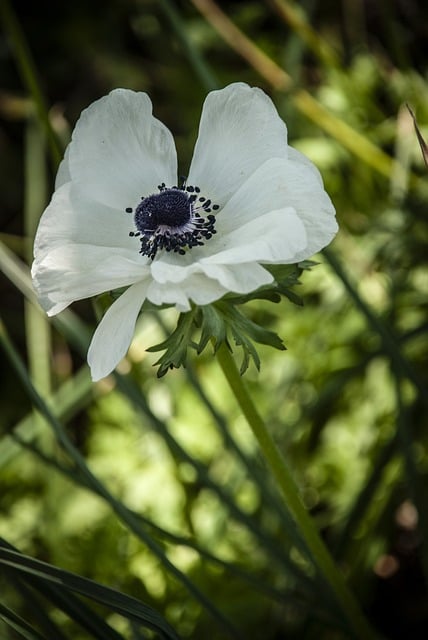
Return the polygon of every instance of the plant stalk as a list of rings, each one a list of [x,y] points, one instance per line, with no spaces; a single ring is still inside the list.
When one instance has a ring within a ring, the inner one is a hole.
[[[286,506],[298,528],[314,563],[322,577],[329,586],[355,638],[362,640],[373,640],[376,636],[364,616],[358,603],[346,584],[344,577],[339,571],[300,498],[296,484],[282,455],[255,406],[245,386],[230,352],[226,345],[222,344],[218,349],[216,353],[219,364],[228,383],[245,417],[257,440],[268,465],[278,483],[286,502]]]

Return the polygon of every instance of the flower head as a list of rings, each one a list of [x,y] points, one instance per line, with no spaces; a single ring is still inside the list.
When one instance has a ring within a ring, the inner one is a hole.
[[[274,282],[269,265],[295,264],[311,256],[329,243],[337,231],[334,208],[324,189],[319,172],[307,158],[288,145],[286,128],[269,97],[259,89],[239,82],[209,93],[204,103],[196,146],[187,179],[178,179],[176,151],[171,133],[152,113],[152,105],[147,94],[118,88],[94,103],[82,113],[58,171],[54,194],[41,219],[35,241],[32,277],[41,305],[49,315],[55,315],[75,301],[115,289],[127,287],[104,315],[93,337],[88,356],[93,379],[100,379],[112,371],[129,347],[139,312],[145,300],[157,305],[174,305],[178,311],[187,312],[195,305],[208,305],[230,293],[247,294]]]

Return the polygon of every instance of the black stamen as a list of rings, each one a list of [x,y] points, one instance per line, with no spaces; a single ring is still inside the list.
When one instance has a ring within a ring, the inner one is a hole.
[[[134,211],[134,220],[138,231],[130,231],[130,237],[140,237],[140,253],[153,260],[159,250],[171,251],[184,256],[187,249],[197,246],[201,246],[217,232],[214,227],[216,219],[211,213],[211,208],[218,210],[220,205],[212,205],[210,200],[202,196],[198,197],[201,188],[186,184],[186,178],[180,177],[180,186],[166,187],[165,182],[158,185],[159,193],[141,197],[141,201],[135,209],[127,207],[125,212],[130,213]]]

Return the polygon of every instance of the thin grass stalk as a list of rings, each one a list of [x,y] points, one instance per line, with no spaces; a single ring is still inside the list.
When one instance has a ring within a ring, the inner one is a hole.
[[[5,31],[9,38],[12,45],[16,61],[22,80],[33,100],[37,116],[44,131],[47,139],[54,168],[56,169],[61,159],[63,151],[56,134],[51,125],[46,99],[41,89],[41,85],[36,68],[31,53],[20,25],[10,4],[9,0],[0,0],[0,14],[4,25]]]
[[[57,418],[62,421],[68,420],[85,407],[96,397],[101,393],[102,389],[100,385],[95,388],[90,377],[86,364],[73,376],[67,379],[48,399],[48,403],[52,411]],[[34,419],[34,415],[27,415],[10,429],[10,434],[3,435],[0,451],[0,471],[6,465],[19,453],[20,449],[16,442],[18,438],[22,442],[32,442],[37,438],[39,431],[37,423]]]
[[[159,0],[159,4],[164,14],[168,20],[174,32],[178,38],[182,47],[197,76],[201,81],[206,91],[212,91],[218,87],[218,80],[211,68],[205,61],[203,57],[199,55],[199,51],[187,34],[185,24],[173,3],[169,0]]]
[[[367,516],[367,512],[371,505],[375,504],[375,497],[380,488],[384,487],[382,480],[388,465],[396,453],[397,443],[395,435],[381,449],[374,459],[372,466],[372,471],[363,489],[359,494],[347,518],[344,526],[336,540],[333,549],[334,557],[339,561],[351,556],[349,552],[350,544],[353,540],[356,532],[363,526]],[[389,485],[392,492],[396,485]],[[379,512],[383,511],[379,507],[379,503],[377,502]]]
[[[32,257],[32,245],[41,213],[45,207],[47,198],[46,187],[47,181],[45,163],[45,149],[44,140],[37,123],[31,118],[27,121],[25,144],[25,179],[24,202],[24,227],[25,235],[32,243],[27,245],[26,256],[27,262],[31,265]],[[50,326],[46,316],[42,311],[25,299],[25,314],[26,336],[29,372],[36,387],[42,395],[47,396],[51,393],[50,340]]]
[[[211,0],[192,0],[192,2],[207,21],[221,36],[231,48],[238,52],[275,90],[282,90],[287,91],[293,86],[293,81],[289,74],[278,65],[236,26],[216,3]]]
[[[336,255],[331,249],[325,248],[323,253],[332,268],[343,284],[358,310],[363,314],[372,330],[381,338],[384,354],[389,357],[393,365],[395,371],[395,375],[403,376],[413,383],[425,405],[428,406],[428,396],[426,386],[424,382],[413,368],[409,362],[401,352],[399,346],[399,342],[396,335],[392,331],[372,310],[359,294],[357,289],[346,273],[340,261]]]
[[[288,0],[268,0],[268,2],[285,23],[297,34],[302,41],[326,67],[332,68],[336,68],[340,67],[340,61],[336,52],[318,33],[309,23],[302,7]]]
[[[26,583],[16,576],[15,572],[3,567],[4,575],[8,582],[14,586],[16,592],[20,594],[21,599],[25,604],[26,617],[43,632],[45,638],[55,638],[55,640],[68,640],[67,636],[63,633],[57,624],[51,619],[50,615],[46,612],[39,594],[37,593],[37,589],[33,590],[28,587]]]
[[[22,618],[13,611],[0,602],[0,621],[2,620],[5,624],[12,629],[14,629],[17,634],[26,640],[47,640],[45,636],[42,635]]]

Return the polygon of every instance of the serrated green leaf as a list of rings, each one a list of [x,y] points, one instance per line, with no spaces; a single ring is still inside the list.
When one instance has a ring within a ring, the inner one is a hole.
[[[232,332],[234,340],[237,346],[241,346],[243,350],[243,359],[240,368],[240,374],[243,375],[249,367],[250,356],[259,372],[260,369],[260,359],[256,349],[250,340],[244,334],[239,332],[232,326]]]
[[[223,302],[213,304],[223,318],[226,326],[232,335],[233,339],[237,346],[241,346],[243,350],[243,359],[240,370],[242,375],[249,366],[250,357],[259,371],[260,366],[260,359],[253,342],[268,345],[283,351],[285,348],[282,341],[277,334],[261,327],[242,314],[235,306]]]
[[[233,304],[244,304],[250,301],[255,300],[267,300],[273,303],[280,303],[281,297],[277,290],[276,285],[274,286],[276,287],[262,288],[248,294],[239,296],[235,295],[230,295],[225,298],[229,302]]]
[[[297,266],[302,270],[312,270],[310,269],[320,264],[319,262],[312,260],[304,260],[300,262],[299,262]]]
[[[223,317],[213,305],[206,305],[201,308],[202,317],[201,326],[201,335],[197,350],[198,354],[200,354],[211,339],[214,338],[214,351],[216,351],[223,342],[227,342],[227,335],[226,326]]]
[[[292,290],[286,287],[283,287],[279,285],[278,289],[280,290],[281,294],[287,298],[290,302],[299,306],[304,306],[304,304],[303,299],[299,296]]]
[[[290,265],[286,264],[287,265],[265,265],[266,270],[268,270],[272,275],[277,283],[287,284],[290,286],[297,283],[301,270],[298,265],[294,264]]]
[[[165,353],[155,362],[155,366],[158,366],[157,376],[160,378],[166,374],[168,370],[186,365],[187,353],[188,346],[196,347],[192,340],[192,336],[195,328],[195,316],[197,308],[187,313],[181,313],[178,319],[176,328],[170,336],[164,341],[147,349],[150,352],[155,352],[165,350]]]

